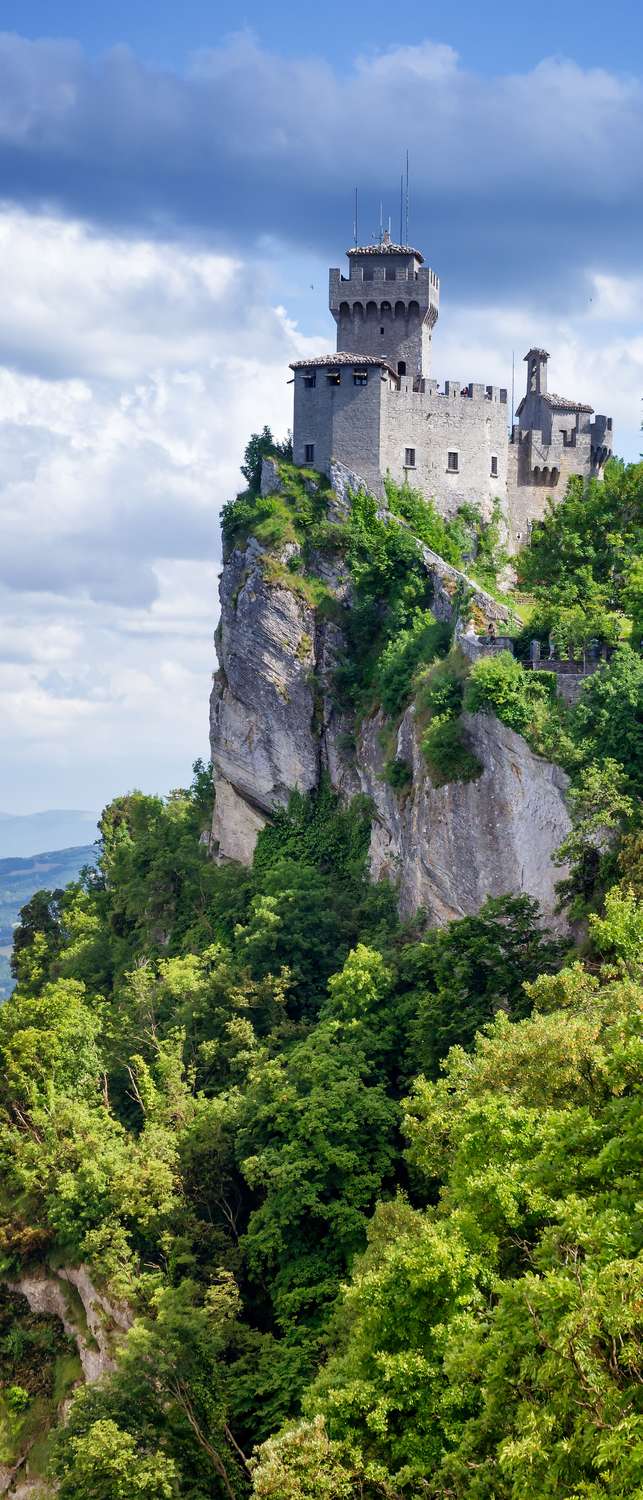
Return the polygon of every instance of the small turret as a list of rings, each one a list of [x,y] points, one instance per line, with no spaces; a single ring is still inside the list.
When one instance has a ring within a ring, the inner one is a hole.
[[[528,365],[528,372],[527,389],[528,395],[539,395],[547,393],[547,363],[550,356],[546,350],[539,348],[531,348],[524,357]]]

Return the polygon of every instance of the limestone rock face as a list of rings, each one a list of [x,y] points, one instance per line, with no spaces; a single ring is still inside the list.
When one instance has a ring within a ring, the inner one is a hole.
[[[319,782],[320,754],[319,736],[312,727],[315,708],[315,670],[318,632],[314,608],[295,589],[267,581],[263,571],[261,550],[252,538],[245,549],[235,551],[224,568],[221,584],[221,621],[217,643],[220,665],[211,696],[211,742],[217,792],[213,836],[214,848],[220,857],[250,862],[257,836],[273,808],[287,803],[291,789],[309,790]]]
[[[428,776],[411,707],[399,725],[396,755],[412,766],[412,781],[400,794],[383,780],[382,717],[375,714],[358,729],[336,707],[331,689],[336,663],[345,648],[341,628],[318,611],[295,575],[287,573],[288,548],[277,563],[253,539],[230,555],[221,578],[221,622],[216,636],[220,670],[215,679],[211,702],[211,748],[217,792],[211,846],[216,858],[251,863],[257,836],[274,809],[285,806],[293,788],[305,792],[317,787],[324,772],[343,799],[366,792],[374,807],[370,860],[373,878],[388,877],[399,885],[401,913],[408,916],[423,907],[434,924],[477,911],[487,896],[525,892],[537,899],[550,921],[555,919],[555,884],[566,872],[553,864],[552,856],[570,827],[565,801],[566,777],[561,770],[536,756],[521,737],[489,715],[465,716],[466,729],[483,771],[476,781],[434,788]],[[424,548],[424,562],[433,580],[435,613],[447,620],[462,575]],[[342,599],[350,584],[341,566],[320,558],[317,574]],[[499,623],[507,619],[508,611],[476,587],[474,608]],[[333,502],[339,511],[347,502],[337,474]],[[353,488],[359,476],[347,476]]]
[[[48,1274],[36,1272],[24,1275],[14,1282],[7,1281],[8,1288],[26,1297],[32,1311],[58,1317],[63,1325],[65,1332],[76,1344],[85,1379],[90,1384],[116,1367],[113,1355],[114,1340],[131,1326],[132,1317],[128,1308],[111,1302],[94,1287],[86,1267],[62,1267],[54,1273]],[[74,1289],[83,1308],[80,1318],[75,1312],[69,1293],[69,1287]]]
[[[555,884],[567,871],[552,864],[552,855],[570,827],[564,794],[568,783],[563,771],[535,755],[523,739],[490,714],[462,715],[472,750],[483,768],[479,779],[433,787],[426,773],[411,708],[404,716],[398,734],[396,755],[411,765],[414,777],[409,789],[401,797],[382,779],[383,755],[379,741],[380,715],[374,716],[363,725],[357,750],[361,789],[371,797],[375,806],[370,853],[373,878],[389,877],[399,885],[401,914],[410,916],[421,906],[437,924],[476,912],[487,897],[525,892],[538,900],[551,925],[557,926]]]
[[[134,1317],[126,1305],[112,1302],[93,1285],[87,1266],[63,1266],[49,1272],[42,1270],[23,1274],[14,1281],[4,1282],[9,1289],[25,1297],[32,1311],[59,1319],[66,1334],[75,1342],[86,1384],[94,1383],[115,1369],[115,1346],[131,1326]],[[7,1500],[43,1500],[54,1495],[58,1487],[53,1481],[50,1485],[39,1478],[29,1478],[29,1459],[34,1440],[33,1435],[27,1442],[21,1457],[12,1466],[0,1463],[0,1496],[7,1496]],[[57,1422],[65,1421],[68,1399],[58,1406]]]

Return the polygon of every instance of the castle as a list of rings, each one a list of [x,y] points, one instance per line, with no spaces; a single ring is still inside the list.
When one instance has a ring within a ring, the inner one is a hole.
[[[510,550],[516,550],[527,540],[531,523],[543,514],[547,497],[562,498],[570,475],[599,475],[612,449],[612,419],[594,415],[591,406],[547,392],[547,351],[533,347],[527,354],[527,390],[512,421],[505,388],[447,379],[443,389],[430,376],[432,335],[439,313],[439,280],[417,249],[393,243],[386,232],[378,244],[348,249],[349,276],[331,268],[329,306],[337,325],[337,352],[294,363],[294,462],[328,474],[333,459],[360,475],[376,494],[382,494],[384,476],[408,482],[434,501],[441,514],[451,517],[464,502],[477,504],[488,518],[496,498],[500,501]]]

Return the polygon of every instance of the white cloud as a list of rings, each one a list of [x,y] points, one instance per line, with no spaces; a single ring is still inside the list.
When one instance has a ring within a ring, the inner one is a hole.
[[[248,434],[266,421],[281,435],[289,424],[288,361],[308,346],[282,308],[271,307],[261,270],[174,246],[100,237],[79,225],[7,211],[0,218],[0,238],[10,293],[0,309],[0,645],[3,730],[0,782],[6,806],[15,792],[27,808],[79,798],[78,777],[87,789],[83,800],[96,803],[132,780],[160,787],[206,748],[207,698],[213,658],[219,506],[239,485],[238,466]]]

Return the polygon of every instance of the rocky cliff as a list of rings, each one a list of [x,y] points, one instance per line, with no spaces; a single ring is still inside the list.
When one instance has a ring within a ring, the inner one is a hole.
[[[216,639],[220,666],[211,698],[211,750],[217,791],[211,844],[218,859],[251,862],[257,835],[277,806],[286,806],[291,790],[313,791],[324,772],[344,799],[366,792],[374,806],[370,856],[373,878],[385,876],[398,883],[401,913],[409,915],[422,906],[436,924],[477,910],[486,896],[527,891],[550,917],[555,909],[555,882],[563,874],[551,857],[569,829],[564,773],[534,754],[523,739],[489,714],[465,715],[461,723],[481,771],[477,779],[432,785],[423,754],[415,704],[411,703],[393,727],[394,755],[410,769],[408,784],[396,791],[384,777],[385,716],[376,704],[356,721],[337,707],[333,676],[346,648],[339,609],[333,616],[318,607],[310,583],[292,568],[301,547],[290,540],[276,552],[251,534],[227,553],[220,584],[221,616]],[[472,616],[481,630],[492,621],[498,631],[508,619],[508,610],[423,545],[420,552],[431,583],[434,615],[449,621],[458,587],[467,586]],[[351,608],[351,580],[343,557],[307,557],[307,575],[321,580],[341,606]],[[329,503],[334,521],[346,515],[357,478],[335,470]],[[263,489],[277,491],[280,478],[273,465],[264,465]],[[391,756],[391,728],[388,724],[388,752]]]

